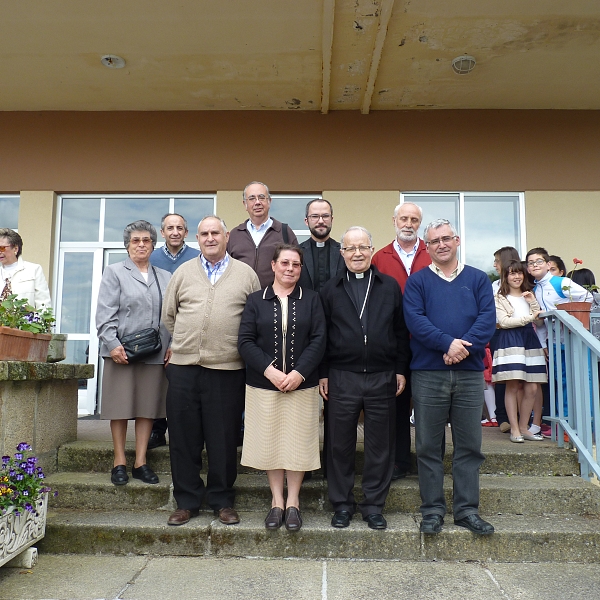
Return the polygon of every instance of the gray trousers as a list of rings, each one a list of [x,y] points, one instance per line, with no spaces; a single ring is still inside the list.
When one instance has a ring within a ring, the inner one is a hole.
[[[452,465],[453,487],[453,513],[456,520],[479,511],[479,469],[485,458],[481,451],[482,432],[481,419],[484,397],[484,381],[482,372],[450,370],[446,371],[412,371],[412,391],[415,414],[416,446],[420,493],[422,502],[420,510],[423,515],[436,514],[444,516],[447,511],[443,487],[444,472],[442,446],[446,423],[450,421],[454,448]]]

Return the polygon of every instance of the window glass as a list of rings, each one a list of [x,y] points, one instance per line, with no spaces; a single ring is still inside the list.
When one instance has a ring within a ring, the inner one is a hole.
[[[308,228],[304,221],[307,201],[311,200],[311,196],[303,197],[277,197],[273,197],[270,212],[270,216],[284,223],[286,223],[294,230],[306,231]]]
[[[64,256],[62,297],[61,302],[61,309],[60,332],[85,334],[90,332],[91,298],[92,290],[93,252],[65,252]]]
[[[459,211],[459,194],[453,194],[438,195],[434,194],[414,194],[404,194],[404,202],[412,202],[420,206],[423,211],[423,218],[419,236],[423,239],[423,232],[425,227],[434,220],[439,219],[446,219],[451,222],[456,229],[460,234]]]
[[[0,228],[9,228],[14,230],[18,230],[18,220],[20,197],[16,195],[15,196],[9,195],[0,195]]]
[[[162,216],[169,211],[169,198],[113,198],[105,199],[104,242],[123,242],[123,231],[128,224],[137,220],[145,220],[150,222],[157,230],[158,239],[160,239],[160,225]]]
[[[174,205],[174,212],[183,216],[187,221],[189,232],[187,242],[195,242],[195,236],[197,232],[197,227],[201,219],[206,216],[215,214],[214,198],[175,198]],[[237,224],[227,224],[229,229]],[[161,236],[159,241],[164,241]]]
[[[100,203],[100,198],[65,198],[62,202],[62,214],[60,240],[64,242],[90,241],[99,242]]]
[[[519,199],[517,195],[509,196],[477,196],[465,195],[464,206],[465,215],[466,249],[468,257],[468,264],[488,272],[494,271],[493,266],[493,252],[504,246],[514,246],[518,251],[520,247],[519,214]]]

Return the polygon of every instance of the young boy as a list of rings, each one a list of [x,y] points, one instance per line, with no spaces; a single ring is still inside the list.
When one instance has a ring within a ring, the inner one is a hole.
[[[593,299],[592,294],[584,288],[566,277],[554,276],[550,270],[549,255],[544,248],[538,247],[530,250],[526,255],[527,271],[534,277],[535,283],[534,292],[542,311],[553,310],[559,304],[563,302],[579,302],[586,301],[591,303]],[[568,406],[566,390],[566,370],[564,344],[561,342],[563,402],[563,413],[566,418],[568,414]],[[545,324],[536,327],[536,332],[543,348],[547,349],[547,328]],[[545,394],[543,411],[545,415],[549,414],[549,399]],[[542,433],[545,437],[549,437],[549,428],[542,426]],[[565,435],[565,442],[569,439]],[[553,353],[556,357],[556,348]]]

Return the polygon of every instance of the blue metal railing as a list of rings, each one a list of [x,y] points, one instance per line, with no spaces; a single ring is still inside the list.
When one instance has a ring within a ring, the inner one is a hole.
[[[552,439],[557,441],[560,447],[564,447],[564,438],[563,431],[567,433],[577,451],[582,477],[588,481],[594,474],[600,479],[600,466],[594,450],[600,434],[600,393],[599,382],[600,342],[576,318],[561,310],[553,310],[541,314],[548,328],[550,411],[550,421],[558,424],[558,437],[553,426]]]

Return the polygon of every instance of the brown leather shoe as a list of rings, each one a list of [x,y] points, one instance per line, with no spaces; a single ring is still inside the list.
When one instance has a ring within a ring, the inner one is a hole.
[[[265,519],[265,525],[266,529],[270,530],[274,530],[278,529],[282,526],[283,522],[284,510],[279,507],[274,507],[270,509],[270,510]]]
[[[224,507],[219,510],[218,513],[219,520],[222,524],[229,525],[237,524],[240,522],[240,518],[237,512],[233,508],[229,507]],[[217,513],[217,511],[214,512]]]
[[[302,524],[302,520],[299,509],[295,507],[291,506],[286,508],[285,515],[285,526],[288,531],[297,531],[301,528]]]
[[[170,516],[167,521],[168,525],[176,525],[174,526],[182,525],[188,523],[191,518],[198,516],[199,512],[198,510],[176,509]]]

